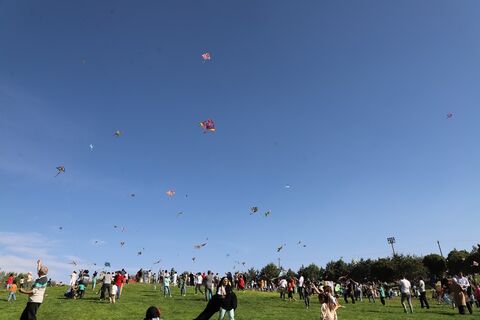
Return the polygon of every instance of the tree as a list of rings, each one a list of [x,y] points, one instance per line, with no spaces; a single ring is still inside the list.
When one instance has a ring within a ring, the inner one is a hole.
[[[260,274],[263,277],[270,280],[278,277],[280,272],[280,269],[273,263],[269,263],[261,269]]]
[[[259,273],[254,267],[251,267],[246,273],[245,275],[247,280],[249,281],[254,280],[256,280]]]
[[[330,281],[336,280],[340,277],[349,274],[350,268],[349,269],[350,266],[341,259],[340,259],[336,261],[332,261],[328,262],[325,268],[325,280],[332,280]]]
[[[350,278],[358,282],[362,282],[365,279],[370,279],[371,277],[371,269],[374,262],[370,259],[365,260],[361,259],[360,261],[352,261],[350,271]]]
[[[305,279],[310,279],[308,280],[315,281],[321,279],[324,272],[324,270],[313,263],[312,263],[306,267],[303,267],[303,266],[299,269],[299,273],[303,275]]]
[[[460,272],[464,272],[464,273],[468,272],[468,265],[467,261],[466,261],[469,255],[469,253],[465,250],[457,251],[459,250],[454,249],[448,254],[447,259],[447,265],[449,273],[453,275],[458,273]]]
[[[404,276],[411,280],[421,277],[422,278],[426,278],[426,269],[422,262],[422,258],[416,256],[406,255],[396,255],[392,260],[395,272],[394,277],[395,275],[395,280],[400,279]]]
[[[371,268],[370,275],[371,273],[371,279],[376,280],[378,280],[384,282],[391,282],[395,280],[395,276],[393,264],[391,259],[389,258],[380,258],[372,263]]]
[[[427,269],[430,275],[435,277],[438,278],[442,277],[443,273],[447,270],[447,265],[445,259],[441,256],[437,254],[430,254],[425,256],[424,255],[422,262],[423,264]]]

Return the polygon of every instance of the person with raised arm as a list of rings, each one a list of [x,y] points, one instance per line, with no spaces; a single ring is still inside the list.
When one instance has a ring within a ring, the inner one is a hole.
[[[38,277],[35,281],[31,289],[27,290],[23,288],[20,288],[19,292],[25,294],[29,296],[27,304],[19,320],[37,320],[36,315],[40,306],[43,302],[44,296],[48,281],[47,275],[48,271],[48,267],[43,265],[40,259],[37,262],[37,271]]]

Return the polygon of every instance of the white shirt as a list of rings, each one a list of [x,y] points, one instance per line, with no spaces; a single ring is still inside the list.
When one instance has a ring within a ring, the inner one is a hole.
[[[69,282],[70,286],[76,285],[75,284],[78,278],[78,275],[76,273],[72,273],[71,275],[70,284]]]
[[[422,280],[420,280],[419,283],[419,290],[421,293],[426,292],[425,286],[425,282]]]
[[[400,288],[402,293],[409,294],[410,294],[411,283],[407,279],[403,279],[399,281]]]
[[[282,288],[286,288],[287,286],[287,281],[285,279],[281,279],[279,283],[279,286]]]
[[[115,284],[111,286],[111,290],[110,294],[112,295],[116,295],[118,290],[118,288]]]
[[[302,276],[301,275],[298,282],[298,286],[301,287],[303,287],[304,281],[304,277]]]
[[[198,275],[196,279],[197,279],[196,285],[197,284],[202,284],[203,283],[203,279],[202,275]]]

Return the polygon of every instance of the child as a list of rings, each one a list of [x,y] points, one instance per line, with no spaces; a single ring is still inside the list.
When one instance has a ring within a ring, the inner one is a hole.
[[[306,279],[308,280],[304,283],[306,284],[299,290],[303,290],[303,296],[306,309],[309,309],[310,305],[310,296],[312,292],[312,286],[310,280]]]
[[[118,286],[117,288],[116,284],[113,284],[111,287],[109,298],[110,302],[111,303],[115,304],[115,298],[118,290]]]
[[[8,290],[9,292],[9,296],[7,301],[8,301],[9,303],[12,298],[15,302],[16,300],[16,296],[17,286],[15,281],[13,281],[13,282],[10,286]]]
[[[386,298],[384,286],[381,283],[380,286],[379,292],[380,298],[382,305],[386,306],[385,305],[385,296]]]
[[[78,286],[78,294],[79,298],[83,298],[86,288],[85,284],[82,281]]]

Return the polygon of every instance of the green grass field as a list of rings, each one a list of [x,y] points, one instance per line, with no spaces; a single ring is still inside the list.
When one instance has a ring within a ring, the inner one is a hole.
[[[143,319],[145,311],[151,304],[160,307],[164,320],[191,320],[202,311],[206,303],[202,299],[202,295],[193,295],[193,288],[189,287],[186,297],[180,297],[178,289],[173,287],[173,298],[164,298],[159,290],[154,290],[152,286],[136,284],[125,286],[121,300],[114,305],[100,301],[90,288],[85,298],[81,300],[63,299],[64,287],[48,288],[45,300],[38,313],[38,320],[70,320],[122,319],[139,320]],[[238,308],[236,312],[236,319],[242,320],[253,319],[266,320],[319,319],[320,306],[315,296],[312,298],[310,310],[306,310],[303,303],[299,301],[293,302],[281,301],[276,293],[248,292],[237,292],[238,302]],[[370,320],[383,319],[387,320],[402,319],[420,319],[425,320],[450,319],[458,313],[450,307],[437,305],[436,302],[431,302],[431,310],[420,309],[418,300],[414,301],[414,314],[405,315],[398,299],[387,300],[387,306],[382,306],[378,300],[374,305],[365,301],[354,305],[349,304],[338,312],[339,319],[361,319]],[[2,291],[0,302],[0,320],[7,320],[18,319],[26,303],[26,296],[18,294],[17,301],[13,303],[6,303],[7,292]],[[467,315],[466,318],[479,318],[480,310],[475,308],[473,316]],[[218,319],[215,315],[212,319]]]

